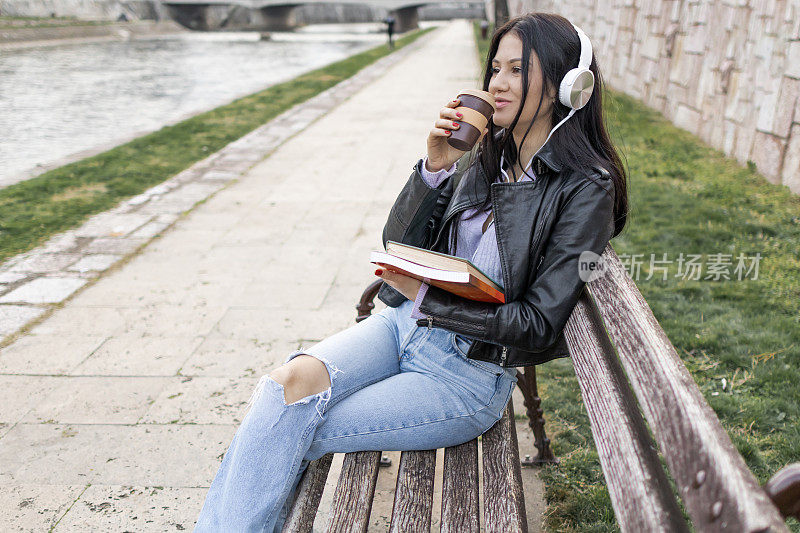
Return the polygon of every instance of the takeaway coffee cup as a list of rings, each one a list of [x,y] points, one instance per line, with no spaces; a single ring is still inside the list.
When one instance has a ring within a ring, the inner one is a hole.
[[[494,96],[488,92],[480,90],[462,90],[457,97],[460,101],[460,106],[454,109],[464,117],[459,121],[455,121],[461,125],[458,129],[453,130],[447,141],[450,145],[459,150],[467,151],[472,148],[486,127],[490,118],[496,109]]]

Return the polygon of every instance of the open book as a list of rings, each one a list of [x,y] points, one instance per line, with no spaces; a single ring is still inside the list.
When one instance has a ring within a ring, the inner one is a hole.
[[[370,256],[370,261],[391,271],[409,276],[457,295],[471,300],[496,303],[505,303],[505,298],[502,290],[496,283],[473,264],[469,260],[392,241],[387,241],[387,252],[373,251]]]

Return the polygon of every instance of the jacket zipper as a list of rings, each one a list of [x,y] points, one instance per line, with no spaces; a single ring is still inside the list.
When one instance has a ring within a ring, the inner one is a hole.
[[[473,333],[481,333],[485,332],[485,328],[466,322],[439,317],[436,317],[435,322],[446,329],[448,324],[466,329],[471,329]],[[434,326],[434,316],[427,316],[426,318],[417,320],[417,325],[421,326],[425,325],[428,329],[432,329]]]
[[[548,203],[544,213],[536,225],[534,236],[534,241],[531,249],[535,251],[539,244],[541,240],[543,226],[547,218],[552,208],[553,201],[552,197],[549,203]],[[537,266],[537,271],[543,259],[543,254],[540,258],[539,264]]]
[[[451,213],[440,222],[439,230],[432,243],[431,250],[435,249],[445,234],[444,230],[449,222],[459,213],[476,206],[481,202],[475,203],[468,202],[454,207]]]
[[[506,265],[504,259],[505,255],[502,243],[502,239],[500,239],[498,234],[497,242],[498,254],[501,265],[501,276],[503,277],[504,293],[507,293],[511,286],[510,273],[510,269],[507,276],[506,274]],[[496,195],[492,199],[492,211],[494,214],[494,220],[496,231],[498,227],[497,206]],[[536,182],[534,182],[534,189],[536,186]],[[490,189],[490,197],[491,195],[491,187]]]

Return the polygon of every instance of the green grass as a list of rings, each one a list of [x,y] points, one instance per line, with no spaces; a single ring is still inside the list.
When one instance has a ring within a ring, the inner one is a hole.
[[[112,208],[122,200],[134,196],[180,172],[272,119],[287,109],[312,97],[344,80],[392,51],[384,44],[251,95],[139,138],[100,154],[47,172],[37,177],[0,190],[0,261],[38,246],[52,235],[79,225],[89,216]],[[409,44],[431,29],[426,29],[404,36],[396,41],[397,49]]]
[[[487,39],[481,39],[480,21],[473,21],[473,31],[478,53],[478,58],[482,69],[489,48],[490,38],[495,29],[492,23],[489,24],[489,28],[487,34],[489,38]],[[479,80],[483,81],[483,76],[481,75]]]
[[[673,125],[660,114],[625,95],[609,91],[603,94],[609,130],[615,143],[627,160],[631,214],[627,229],[611,242],[618,254],[645,254],[637,286],[756,478],[762,483],[784,465],[800,460],[800,260],[800,198],[785,187],[769,184],[750,163],[746,168]],[[590,431],[589,423],[570,360],[558,360],[537,368],[548,432],[562,465],[540,470],[546,486],[546,527],[552,531],[609,531],[618,530]],[[742,280],[716,281],[703,279],[712,253],[753,255],[758,252],[761,256],[757,280],[751,275]],[[696,281],[676,277],[678,254],[703,254],[701,279]],[[648,279],[650,253],[659,258],[664,252],[671,261],[666,282],[658,274]],[[790,518],[790,530],[800,533],[800,523]]]

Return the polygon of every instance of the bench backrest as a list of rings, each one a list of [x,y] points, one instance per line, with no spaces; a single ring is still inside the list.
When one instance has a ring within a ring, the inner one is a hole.
[[[688,531],[647,428],[647,423],[667,465],[694,526],[699,531],[789,531],[779,512],[747,467],[616,254],[609,243],[603,255],[604,274],[589,282],[565,328],[565,334],[590,420],[594,439],[616,516],[622,531]]]

